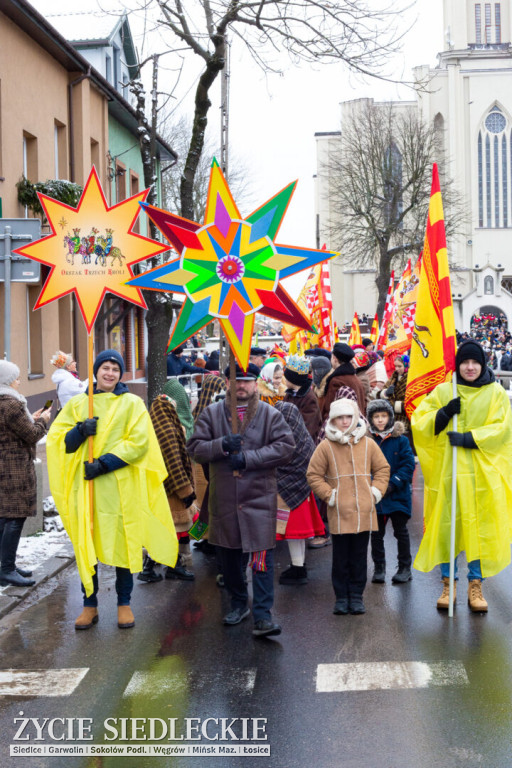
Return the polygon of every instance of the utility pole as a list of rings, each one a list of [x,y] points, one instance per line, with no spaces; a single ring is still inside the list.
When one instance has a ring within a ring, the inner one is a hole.
[[[229,89],[230,67],[230,46],[226,40],[225,51],[225,64],[221,74],[221,109],[220,166],[227,181],[228,179],[229,132]],[[225,337],[219,322],[219,338],[220,360],[219,364],[222,372],[228,363],[229,358],[227,345]]]

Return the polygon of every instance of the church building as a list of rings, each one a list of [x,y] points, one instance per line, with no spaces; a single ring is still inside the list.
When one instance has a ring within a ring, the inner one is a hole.
[[[476,2],[472,0],[443,0],[444,50],[439,53],[437,67],[419,66],[414,69],[415,82],[430,82],[427,89],[417,91],[416,101],[396,103],[397,107],[416,110],[425,121],[434,123],[442,138],[447,166],[446,173],[452,179],[465,207],[463,234],[451,240],[449,258],[454,267],[451,272],[456,324],[459,329],[468,330],[472,314],[493,312],[506,314],[509,329],[512,325],[512,17],[511,0],[496,2]],[[377,301],[374,270],[353,268],[341,258],[332,266],[332,280],[336,319],[341,324],[353,316],[354,311],[374,313]],[[319,244],[328,239],[329,203],[329,179],[322,172],[329,155],[343,139],[343,120],[352,105],[368,100],[342,103],[341,132],[317,133],[317,230]]]

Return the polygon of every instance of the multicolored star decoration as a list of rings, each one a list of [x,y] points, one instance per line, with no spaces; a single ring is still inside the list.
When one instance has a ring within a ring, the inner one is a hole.
[[[280,245],[274,242],[297,183],[291,183],[245,219],[241,217],[220,167],[214,158],[212,165],[204,221],[202,225],[147,204],[141,205],[163,235],[180,255],[177,259],[157,267],[129,281],[129,285],[151,290],[184,293],[186,297],[169,341],[169,350],[174,349],[213,320],[218,318],[239,365],[247,369],[256,312],[307,330],[312,330],[310,318],[298,307],[279,281],[334,256],[335,252]]]
[[[93,166],[76,209],[47,196],[37,193],[51,228],[51,234],[29,245],[21,247],[14,252],[52,267],[34,309],[35,310],[72,292],[76,295],[87,330],[90,335],[105,294],[109,292],[146,309],[140,289],[127,284],[133,276],[132,265],[168,250],[168,245],[157,242],[131,231],[140,210],[139,203],[145,201],[149,190],[145,190],[111,207],[107,203],[95,168]],[[56,233],[56,226],[60,226],[60,232]]]

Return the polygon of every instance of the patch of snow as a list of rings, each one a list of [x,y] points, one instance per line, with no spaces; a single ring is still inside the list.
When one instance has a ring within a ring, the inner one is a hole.
[[[66,548],[70,541],[68,535],[63,529],[59,530],[45,531],[34,535],[21,538],[18,548],[16,562],[17,566],[33,570],[46,560],[61,553]],[[58,517],[61,527],[62,523]],[[70,551],[67,547],[66,551]]]

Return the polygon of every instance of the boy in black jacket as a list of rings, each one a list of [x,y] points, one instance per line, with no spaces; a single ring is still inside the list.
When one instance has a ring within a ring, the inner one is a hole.
[[[371,533],[371,550],[374,567],[373,583],[384,583],[386,570],[384,538],[387,521],[391,519],[393,530],[398,546],[398,569],[392,578],[393,583],[405,583],[412,579],[410,541],[407,525],[412,512],[412,500],[411,485],[415,464],[414,456],[408,440],[404,433],[404,425],[400,422],[395,423],[393,409],[388,401],[381,399],[370,402],[367,409],[367,417],[369,425],[369,431],[383,453],[390,466],[390,478],[388,488],[382,500],[377,506],[378,530]]]

